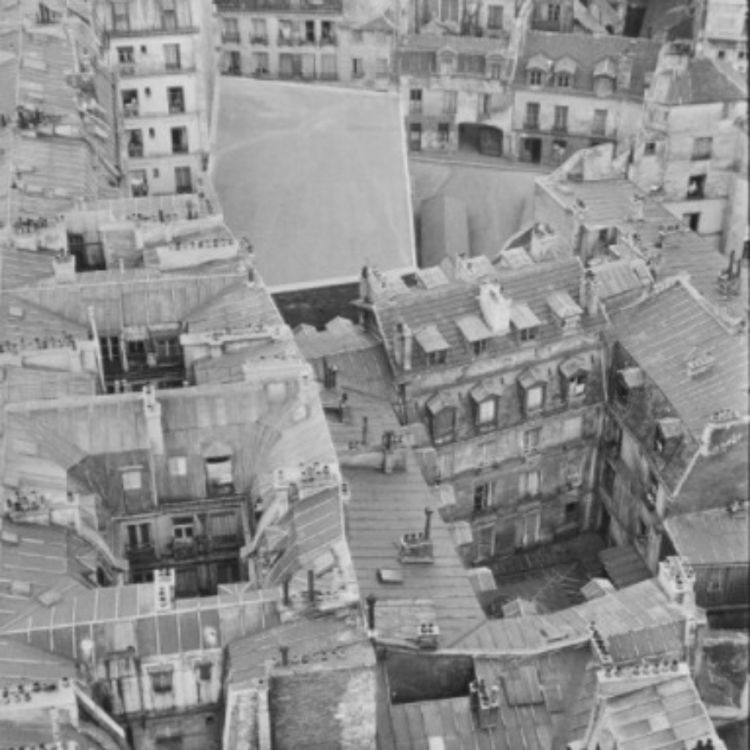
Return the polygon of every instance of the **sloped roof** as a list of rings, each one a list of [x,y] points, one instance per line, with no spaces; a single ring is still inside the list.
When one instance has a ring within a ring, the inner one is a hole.
[[[453,282],[433,289],[411,289],[376,301],[376,313],[387,349],[392,355],[392,343],[397,323],[404,322],[414,331],[433,325],[449,345],[447,364],[469,363],[475,356],[467,345],[460,327],[463,320],[468,318],[484,320],[478,302],[478,285],[461,282]],[[582,268],[579,260],[574,257],[512,269],[496,269],[495,274],[501,285],[503,295],[516,303],[525,303],[541,322],[539,337],[540,341],[549,341],[561,337],[560,329],[552,321],[546,298],[553,291],[565,291],[574,299],[578,298]],[[490,335],[484,357],[499,356],[517,350],[517,345],[509,335],[500,336]],[[429,364],[415,357],[412,369],[417,370]],[[402,369],[391,356],[393,369],[399,373]]]
[[[730,410],[742,415],[748,414],[748,347],[746,334],[730,334],[691,289],[684,283],[678,282],[613,319],[615,337],[664,394],[690,432],[697,438],[713,413],[722,410]],[[692,357],[710,352],[716,360],[714,366],[706,373],[693,377],[688,374],[687,363]]]
[[[528,650],[560,648],[588,640],[590,623],[594,621],[600,633],[606,639],[615,662],[626,662],[654,656],[679,656],[683,651],[685,613],[680,608],[670,602],[653,578],[634,585],[554,613],[487,621],[454,644],[457,649],[488,650],[511,653]]]
[[[666,519],[665,528],[678,554],[685,557],[692,565],[737,565],[750,563],[750,543],[748,539],[747,512],[747,503],[743,513],[733,513],[725,507],[715,508],[683,514]]]
[[[614,96],[629,96],[642,97],[645,86],[645,75],[655,70],[660,45],[653,41],[610,35],[596,35],[581,33],[559,33],[530,30],[526,35],[525,43],[516,68],[516,85],[526,85],[526,72],[529,61],[537,57],[545,57],[551,61],[553,65],[558,61],[564,59],[573,61],[578,65],[570,87],[563,90],[568,96],[578,91],[593,92],[594,68],[603,60],[623,54],[628,54],[632,61],[632,68],[630,86],[624,91],[616,88]]]
[[[0,688],[14,686],[20,683],[29,683],[37,681],[46,682],[53,682],[65,677],[73,680],[76,676],[76,666],[74,661],[68,658],[53,654],[41,649],[6,638],[0,638]],[[5,738],[0,731],[0,736]]]
[[[655,73],[652,86],[655,101],[668,105],[685,105],[718,102],[745,101],[747,97],[747,86],[741,87],[734,78],[728,76],[708,57],[696,57],[690,59],[684,69],[667,69]]]

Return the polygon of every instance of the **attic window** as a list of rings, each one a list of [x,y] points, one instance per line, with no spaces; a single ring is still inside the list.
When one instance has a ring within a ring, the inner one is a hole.
[[[558,325],[562,329],[571,329],[576,327],[580,320],[583,311],[567,292],[563,291],[557,291],[550,294],[547,298],[547,303]]]
[[[511,308],[510,316],[511,328],[514,333],[517,342],[521,343],[535,340],[537,338],[539,329],[541,322],[529,307],[524,303],[514,303]]]
[[[679,419],[673,418],[664,418],[657,421],[655,432],[654,447],[657,452],[662,454],[678,446],[682,439],[683,433],[682,425]]]
[[[623,403],[626,403],[632,391],[644,385],[644,378],[642,370],[637,367],[629,367],[618,370],[616,378],[616,391],[618,399]]]
[[[541,85],[543,81],[543,71],[535,69],[528,71],[528,83],[533,86],[537,85]]]
[[[544,407],[547,384],[547,376],[541,368],[532,367],[522,372],[518,379],[518,383],[522,400],[524,411],[527,416],[543,409]]]
[[[457,405],[453,396],[444,392],[430,398],[426,405],[430,422],[430,427],[433,441],[437,443],[445,443],[453,440],[455,432]]]
[[[456,320],[456,323],[464,338],[471,347],[474,354],[478,355],[486,351],[487,347],[488,341],[492,335],[491,331],[479,317],[475,315],[466,315]]]
[[[126,491],[139,491],[142,487],[142,475],[141,466],[124,468],[121,473],[123,489]]]
[[[183,456],[173,456],[168,458],[168,469],[170,476],[187,476],[187,459]]]
[[[214,444],[203,453],[206,475],[207,490],[210,495],[225,494],[233,492],[232,460],[232,452],[228,445]]]
[[[477,428],[481,430],[492,429],[497,425],[499,400],[503,390],[502,382],[498,379],[490,379],[482,382],[473,387],[470,392],[470,396],[474,407],[474,418]]]
[[[435,325],[429,325],[416,331],[415,336],[417,342],[424,353],[428,363],[432,365],[445,363],[447,359],[448,343]]]
[[[582,356],[577,356],[563,361],[560,365],[560,372],[562,380],[562,388],[566,398],[570,401],[583,397],[585,395],[590,369],[588,361]]]

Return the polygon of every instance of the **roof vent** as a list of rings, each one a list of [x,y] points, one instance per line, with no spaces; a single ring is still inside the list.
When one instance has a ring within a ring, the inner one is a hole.
[[[12,580],[10,586],[10,593],[14,596],[30,597],[32,594],[32,586],[30,582],[26,581]]]
[[[483,678],[471,683],[469,687],[470,692],[469,695],[470,707],[472,711],[476,716],[479,727],[484,729],[494,727],[497,725],[499,713],[499,686],[493,686],[489,691]]]
[[[711,351],[706,351],[702,354],[698,353],[697,348],[693,348],[686,360],[687,373],[690,378],[694,379],[712,370],[716,361],[715,357]]]
[[[24,307],[13,305],[8,308],[8,316],[13,319],[23,319],[25,314]]]
[[[417,645],[420,649],[427,650],[436,650],[438,646],[439,630],[438,626],[433,622],[421,622],[417,628],[416,639]]]
[[[425,512],[425,523],[424,530],[420,532],[405,533],[401,538],[399,552],[399,560],[403,563],[430,563],[434,562],[433,553],[433,545],[430,537],[432,509],[426,507]]]

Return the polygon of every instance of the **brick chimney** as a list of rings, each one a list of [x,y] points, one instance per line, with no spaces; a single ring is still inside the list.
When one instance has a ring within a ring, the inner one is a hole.
[[[594,316],[598,313],[600,301],[599,298],[599,283],[595,273],[590,269],[586,269],[581,278],[581,285],[579,297],[581,304],[588,315]]]

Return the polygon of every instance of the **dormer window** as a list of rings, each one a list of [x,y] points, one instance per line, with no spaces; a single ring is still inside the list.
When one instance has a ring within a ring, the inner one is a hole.
[[[457,403],[455,398],[451,393],[442,392],[434,396],[427,401],[426,406],[429,417],[431,434],[434,442],[438,444],[450,442],[454,439],[456,423]]]
[[[528,81],[529,85],[534,86],[538,86],[542,85],[543,81],[543,71],[536,69],[528,71]]]
[[[547,376],[545,371],[539,367],[532,367],[523,371],[518,378],[518,383],[524,411],[526,416],[537,413],[543,409],[545,404],[547,384]]]
[[[448,49],[442,50],[438,53],[438,64],[440,75],[450,75],[454,72],[456,63],[456,55],[452,50]]]
[[[636,389],[641,388],[644,384],[644,376],[642,370],[637,367],[628,367],[618,370],[616,377],[615,388],[618,399],[621,403],[626,404],[632,392]]]
[[[594,84],[594,92],[597,96],[604,97],[612,95],[615,89],[615,84],[617,73],[617,66],[615,62],[612,58],[606,58],[595,65],[593,74]]]
[[[522,343],[537,340],[539,329],[541,322],[526,303],[514,303],[511,308],[510,316],[511,328],[518,343]]]
[[[429,365],[436,365],[445,364],[449,347],[448,343],[442,335],[436,325],[428,325],[416,331],[414,336],[419,346],[422,350]]]
[[[492,335],[492,333],[484,322],[477,315],[466,315],[456,321],[458,327],[467,343],[471,348],[474,354],[478,356],[487,350],[488,342]]]
[[[585,396],[590,372],[590,364],[584,356],[580,355],[563,361],[560,366],[561,383],[564,396],[570,402],[581,399]]]
[[[556,83],[557,87],[566,88],[571,87],[571,76],[567,73],[559,73],[556,77]]]
[[[469,393],[473,406],[475,426],[481,431],[492,429],[496,427],[498,422],[499,403],[503,390],[503,384],[500,378],[492,378],[481,382],[473,387]]]
[[[547,298],[547,303],[559,328],[568,332],[576,329],[580,321],[583,311],[567,292],[563,291],[557,291],[550,294]]]
[[[682,424],[678,418],[664,418],[657,421],[655,432],[654,445],[656,452],[663,455],[669,453],[677,448],[681,443],[683,436]]]
[[[121,469],[121,476],[123,489],[127,492],[131,492],[140,491],[142,488],[142,466],[132,466]]]
[[[219,443],[209,446],[203,455],[206,477],[207,492],[209,496],[230,494],[234,492],[232,464],[233,453],[230,447]]]
[[[577,63],[571,57],[564,57],[556,62],[554,66],[555,76],[555,82],[558,87],[571,87],[577,68]]]

